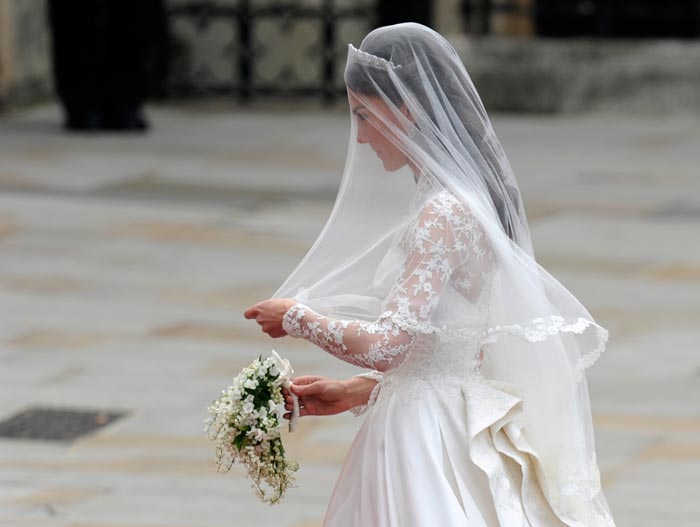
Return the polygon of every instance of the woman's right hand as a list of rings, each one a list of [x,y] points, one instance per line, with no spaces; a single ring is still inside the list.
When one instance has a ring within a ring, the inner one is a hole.
[[[332,415],[340,413],[349,409],[346,393],[345,382],[318,376],[303,376],[292,379],[291,391],[299,397],[300,411],[300,416],[313,415]],[[288,412],[283,416],[287,419],[291,417],[292,399],[287,389],[283,389],[283,394],[285,398],[285,408]]]

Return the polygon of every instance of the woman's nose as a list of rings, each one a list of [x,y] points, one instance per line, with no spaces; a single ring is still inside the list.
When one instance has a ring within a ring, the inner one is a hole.
[[[357,142],[361,144],[365,144],[369,142],[368,138],[367,137],[362,128],[363,127],[359,127],[357,133]]]

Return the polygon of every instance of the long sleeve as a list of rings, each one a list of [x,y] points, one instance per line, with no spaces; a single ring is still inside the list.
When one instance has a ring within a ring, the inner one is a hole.
[[[395,367],[412,348],[418,335],[432,333],[437,329],[431,325],[430,318],[454,272],[468,260],[476,262],[476,266],[470,265],[471,270],[461,276],[462,287],[471,290],[477,289],[473,279],[479,261],[487,258],[488,251],[484,247],[482,230],[477,222],[448,191],[438,194],[425,204],[409,233],[405,263],[384,304],[381,316],[375,321],[339,320],[316,313],[306,305],[299,303],[292,306],[283,316],[283,327],[290,336],[305,338],[340,359],[355,365],[381,371]]]
[[[355,375],[355,377],[360,377],[375,380],[376,384],[373,388],[368,398],[368,401],[364,404],[350,409],[349,411],[357,417],[364,414],[370,406],[374,404],[378,396],[384,376],[383,373],[376,370],[370,371]]]

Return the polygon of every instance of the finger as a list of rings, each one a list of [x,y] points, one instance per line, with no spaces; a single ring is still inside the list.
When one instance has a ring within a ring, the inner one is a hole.
[[[311,384],[317,381],[322,380],[322,377],[309,375],[310,376],[303,376],[292,378],[292,386],[306,385]]]
[[[290,388],[293,393],[299,397],[317,395],[323,391],[323,386],[319,383],[313,383],[305,385],[299,386],[292,384]]]
[[[256,305],[254,305],[247,309],[244,313],[244,317],[247,319],[255,318],[258,312]]]

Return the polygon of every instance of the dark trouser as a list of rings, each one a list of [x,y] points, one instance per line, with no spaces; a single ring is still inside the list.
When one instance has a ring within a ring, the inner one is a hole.
[[[142,106],[162,67],[167,34],[165,9],[162,0],[49,0],[49,18],[52,30],[55,85],[66,112],[66,124],[69,128],[84,129],[143,129],[145,125],[140,114]]]

